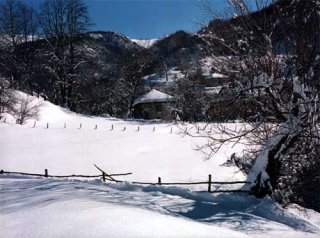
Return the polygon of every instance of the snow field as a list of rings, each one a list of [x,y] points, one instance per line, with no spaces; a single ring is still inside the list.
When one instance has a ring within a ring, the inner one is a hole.
[[[212,181],[226,181],[245,180],[245,176],[233,167],[226,167],[220,166],[234,152],[241,150],[241,145],[234,147],[226,147],[211,160],[205,160],[202,153],[193,149],[197,147],[200,140],[181,135],[180,130],[183,126],[178,126],[170,122],[154,121],[150,122],[142,121],[122,120],[111,118],[100,118],[78,115],[45,101],[35,128],[33,128],[35,122],[31,121],[22,126],[8,123],[14,123],[13,119],[7,118],[7,124],[1,123],[0,128],[1,132],[0,139],[3,143],[0,149],[0,169],[7,171],[15,171],[31,173],[43,173],[44,169],[48,169],[50,175],[84,174],[89,175],[101,174],[92,164],[96,164],[108,173],[121,173],[132,172],[132,175],[118,178],[127,181],[157,182],[158,177],[162,177],[162,182],[200,182],[208,181],[208,175],[212,174]],[[206,185],[201,185],[194,188],[201,190],[207,190]],[[49,122],[49,129],[45,128]],[[63,129],[66,122],[67,128]],[[78,129],[81,122],[82,128]],[[193,125],[188,125],[189,129]],[[97,130],[94,129],[97,124]]]
[[[99,179],[90,182],[73,180],[59,180],[35,178],[1,176],[0,183],[1,208],[0,213],[0,228],[5,237],[144,237],[241,237],[270,237],[276,235],[285,234],[289,237],[318,237],[319,228],[314,224],[307,221],[300,215],[293,214],[280,208],[269,199],[259,200],[251,196],[229,195],[224,194],[216,196],[195,193],[178,187],[138,186],[127,184],[103,184]],[[312,219],[318,219],[316,214],[309,213]]]
[[[111,118],[90,117],[76,114],[45,101],[35,128],[33,120],[23,125],[16,125],[13,118],[6,114],[6,123],[0,123],[0,169],[7,171],[18,171],[32,173],[43,173],[46,168],[51,175],[87,174],[96,175],[101,173],[92,165],[96,164],[108,173],[133,172],[130,176],[116,177],[129,182],[120,184],[106,184],[98,180],[81,181],[77,180],[50,179],[16,176],[0,175],[0,228],[5,237],[149,237],[266,237],[287,235],[285,237],[320,237],[320,215],[313,211],[306,211],[307,216],[301,213],[297,206],[285,210],[267,198],[259,200],[251,196],[224,194],[215,195],[193,192],[207,189],[207,185],[198,185],[190,187],[144,186],[131,185],[130,181],[153,182],[160,176],[163,182],[196,182],[208,180],[208,174],[212,174],[212,181],[233,181],[247,179],[236,168],[221,166],[232,153],[241,153],[245,145],[226,145],[210,160],[205,160],[201,152],[194,150],[199,144],[207,142],[203,139],[187,137],[178,132],[182,129],[195,130],[191,125],[178,125],[171,122],[134,120],[122,120]],[[213,186],[212,189],[240,188],[241,185],[227,187]],[[224,124],[229,127],[237,127],[238,123]],[[81,122],[82,128],[78,129]]]

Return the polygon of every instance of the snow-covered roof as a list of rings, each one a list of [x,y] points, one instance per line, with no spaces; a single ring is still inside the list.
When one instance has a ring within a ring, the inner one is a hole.
[[[154,73],[155,74],[148,75],[143,77],[142,79],[145,80],[153,81],[160,80],[160,76],[158,74]]]
[[[133,106],[137,105],[138,104],[146,103],[163,102],[171,102],[175,100],[173,96],[166,94],[162,92],[158,91],[154,89],[152,89],[152,90],[146,93],[139,97],[134,101]]]
[[[185,78],[185,74],[183,74],[179,69],[178,71],[177,67],[172,67],[174,68],[169,69],[166,74],[160,75],[155,73],[155,74],[148,75],[143,77],[144,80],[154,83],[160,83],[173,82],[173,81]]]
[[[218,86],[214,87],[206,87],[204,88],[204,92],[210,94],[219,94],[223,88],[225,86]]]
[[[228,76],[221,74],[217,73],[213,73],[212,76],[214,78],[228,78]]]

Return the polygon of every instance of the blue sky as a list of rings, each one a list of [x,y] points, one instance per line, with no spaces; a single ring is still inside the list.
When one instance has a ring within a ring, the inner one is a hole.
[[[200,28],[199,22],[209,22],[208,18],[204,17],[204,13],[200,6],[200,0],[83,0],[88,6],[90,16],[94,24],[91,30],[95,30],[112,31],[126,35],[130,38],[141,39],[147,39],[158,38],[175,32],[178,30],[183,30],[189,32],[197,32]],[[223,10],[226,4],[227,0],[204,0],[207,1],[219,11]],[[36,8],[40,6],[42,0],[21,0],[31,4]],[[4,0],[0,0],[1,4]]]
[[[199,0],[85,0],[88,5],[91,17],[95,24],[94,29],[107,30],[118,32],[128,36],[129,38],[144,39],[157,38],[174,32],[181,29],[190,32],[194,32],[200,29],[198,22],[199,20],[204,21],[203,13],[199,6]],[[213,0],[219,9],[223,8],[225,0]]]
[[[200,7],[199,0],[83,0],[88,6],[90,16],[94,24],[91,30],[95,30],[112,31],[126,35],[130,38],[139,39],[149,39],[158,38],[175,32],[178,30],[184,30],[188,32],[197,32],[200,28],[199,22],[208,22],[208,18],[204,19],[204,14]],[[225,6],[226,0],[210,0],[211,4],[214,4],[217,9],[221,9]],[[21,0],[30,4],[31,4],[36,8],[40,6],[42,0]],[[0,0],[1,3],[5,0]]]

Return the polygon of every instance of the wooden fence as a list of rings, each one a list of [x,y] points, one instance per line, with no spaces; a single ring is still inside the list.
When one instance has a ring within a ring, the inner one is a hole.
[[[92,123],[89,129],[87,126],[87,130],[91,130],[95,131],[99,129],[102,130],[107,130],[112,131],[116,129],[117,129],[124,132],[127,131],[127,127],[125,126],[118,125],[118,127],[117,127],[113,124],[111,124],[109,128],[104,127],[100,125],[96,124],[92,125]],[[53,128],[56,129],[67,129],[67,123],[65,122],[58,127],[52,127],[52,125],[48,122],[40,124],[40,128],[47,129]],[[83,129],[83,124],[81,123],[80,122],[78,126],[73,125],[72,129],[79,129],[79,130]],[[7,124],[19,124],[17,120],[16,123],[8,123],[5,117],[3,121],[0,117],[0,122]],[[33,121],[35,122],[31,125],[29,125],[29,128],[37,128],[37,124],[39,128],[39,126],[37,123],[37,121]],[[139,124],[134,131],[137,132],[139,132],[141,128],[140,128]],[[151,129],[152,132],[156,132],[156,126],[153,126]],[[169,131],[171,135],[173,132],[173,127],[171,126]],[[26,125],[28,124],[24,124],[22,125]],[[185,130],[186,131],[188,128],[185,129]],[[134,126],[129,126],[132,127]]]
[[[88,131],[90,130],[95,131],[117,131],[115,130],[125,132],[129,131],[134,127],[133,132],[142,132],[143,130],[142,126],[136,126],[130,125],[130,129],[128,126],[116,125],[112,124],[107,127],[103,125],[87,123],[91,125],[89,126],[87,125],[85,130]],[[37,121],[34,121],[32,125],[28,124],[22,124],[27,127],[30,128],[55,129],[75,129],[79,130],[84,129],[84,124],[80,122],[77,126],[73,123],[72,122],[72,126],[68,126],[66,122],[59,124],[59,126],[52,126],[49,122],[43,123],[39,125],[38,126]],[[199,135],[199,128],[195,126],[184,126],[180,128],[181,127],[173,126],[168,126],[168,132],[169,134],[180,133],[186,133],[190,132],[191,129],[195,130]],[[145,133],[147,130],[148,129],[154,133],[158,130],[156,126],[150,127],[152,126],[146,126],[151,128],[144,129]],[[1,124],[2,123],[9,124],[20,124],[18,123],[13,123],[7,122],[6,118],[3,119],[5,120],[0,119]],[[211,133],[213,128],[209,128],[211,129],[206,131],[207,133]],[[54,125],[56,125],[59,123],[54,123]],[[173,129],[176,127],[178,130]]]
[[[45,169],[44,174],[29,173],[21,172],[13,172],[1,170],[0,174],[16,175],[33,176],[49,178],[101,178],[104,182],[109,181],[109,182],[122,183],[127,182],[132,184],[143,185],[156,185],[160,186],[164,185],[168,186],[177,185],[187,185],[185,186],[194,185],[199,185],[201,184],[209,186],[206,191],[196,191],[198,192],[221,193],[250,193],[250,191],[242,190],[212,190],[212,185],[224,185],[241,184],[245,184],[250,183],[245,181],[236,181],[226,182],[212,181],[212,176],[208,174],[208,181],[198,182],[191,182],[187,183],[183,182],[166,182],[164,184],[159,176],[157,182],[151,183],[153,182],[141,182],[133,181],[129,182],[129,181],[115,179],[114,177],[131,175],[133,173],[127,173],[109,174],[105,172],[100,168],[96,165],[93,165],[102,173],[98,175],[78,175],[74,174],[70,175],[49,175],[48,171],[49,170]]]

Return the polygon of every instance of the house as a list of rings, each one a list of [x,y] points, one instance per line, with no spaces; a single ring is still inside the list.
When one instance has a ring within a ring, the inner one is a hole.
[[[200,83],[206,87],[218,87],[216,86],[226,85],[229,81],[229,80],[228,76],[217,73],[210,73],[208,74],[204,73],[203,76],[203,78]]]
[[[133,104],[133,118],[154,119],[159,119],[172,120],[176,118],[175,99],[173,96],[164,93],[154,89],[144,94],[136,99]]]

